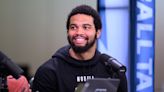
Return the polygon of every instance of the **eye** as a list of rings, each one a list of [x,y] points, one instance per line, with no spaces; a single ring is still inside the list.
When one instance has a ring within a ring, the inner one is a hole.
[[[76,30],[77,28],[77,26],[75,25],[70,25],[69,28],[71,30]]]
[[[83,26],[84,30],[90,30],[91,29],[91,25],[85,25]]]

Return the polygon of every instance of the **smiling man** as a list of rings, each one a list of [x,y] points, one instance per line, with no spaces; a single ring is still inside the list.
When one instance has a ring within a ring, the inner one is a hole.
[[[99,29],[96,31],[94,24],[94,19],[90,16],[83,14],[78,14],[74,15],[70,18],[70,22],[67,33],[68,35],[68,40],[72,48],[70,48],[70,52],[71,56],[72,56],[77,59],[84,60],[91,59],[93,56],[95,52],[96,48],[96,41],[97,39],[100,35],[100,29]],[[80,56],[82,57],[79,57]]]
[[[81,5],[76,7],[72,10],[68,16],[67,22],[66,23],[67,33],[67,37],[69,44],[69,45],[63,47],[58,50],[52,57],[52,58],[47,61],[42,65],[40,66],[35,75],[32,90],[33,88],[33,92],[39,91],[40,92],[74,92],[79,83],[85,83],[87,80],[97,78],[113,78],[113,76],[118,74],[108,70],[107,69],[104,63],[100,60],[99,59],[101,55],[100,51],[97,50],[97,39],[100,37],[102,26],[101,20],[99,15],[98,12],[91,7],[86,5]],[[116,77],[120,79],[120,83],[117,92],[127,92],[127,82],[125,74]]]

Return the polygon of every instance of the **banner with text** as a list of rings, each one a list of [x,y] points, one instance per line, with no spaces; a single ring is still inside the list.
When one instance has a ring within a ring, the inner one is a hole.
[[[131,69],[132,69],[131,73],[131,77],[134,77],[130,80],[135,80],[130,82],[132,86],[131,92],[154,92],[154,66],[155,48],[155,0],[136,0],[135,5],[135,7],[132,6],[134,9],[135,10],[130,12],[135,14],[130,14],[136,17],[132,17],[137,19],[132,19],[132,20],[136,20],[132,22],[133,27],[131,30],[133,34],[130,35],[132,35],[131,38],[133,38],[133,43],[131,40],[131,49],[133,49],[131,53],[132,57],[131,62]],[[130,2],[134,2],[133,0]]]

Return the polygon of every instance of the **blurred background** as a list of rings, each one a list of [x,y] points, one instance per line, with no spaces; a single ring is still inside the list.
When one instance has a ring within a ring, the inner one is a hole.
[[[54,54],[56,50],[63,46],[67,44],[66,31],[66,22],[67,16],[71,9],[78,5],[82,4],[86,4],[90,5],[96,9],[97,9],[97,0],[0,0],[0,51],[4,52],[7,56],[8,56],[15,62],[24,69],[26,73],[29,78],[34,75],[38,67],[50,58]],[[163,33],[164,35],[163,26],[164,22],[164,18],[163,13],[164,15],[163,5],[164,1],[162,0],[155,0],[156,12],[155,17],[156,15],[155,21],[156,19],[155,30],[155,85],[155,92],[164,92],[164,76],[163,69],[164,62],[161,60],[164,60],[164,51],[163,49],[164,45],[164,41],[162,41],[164,38]]]

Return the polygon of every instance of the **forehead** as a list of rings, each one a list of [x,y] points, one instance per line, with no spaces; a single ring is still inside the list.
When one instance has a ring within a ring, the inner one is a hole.
[[[70,19],[70,24],[76,24],[80,23],[89,24],[93,24],[93,17],[88,15],[82,14],[75,14],[77,15],[73,15]]]

